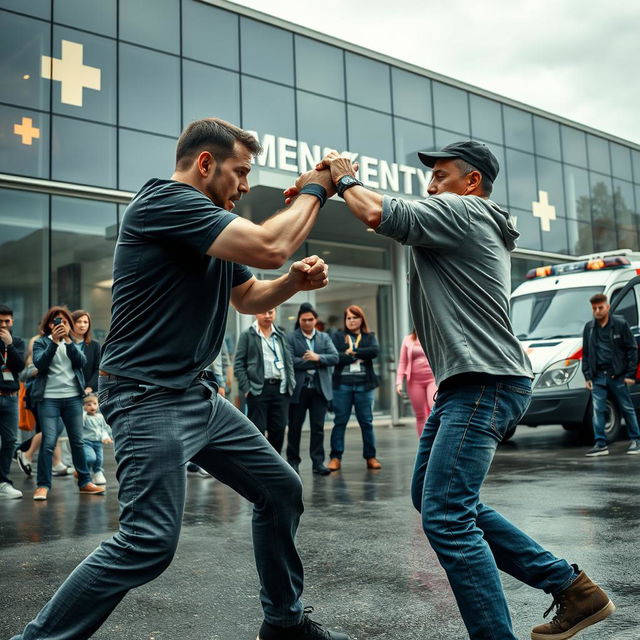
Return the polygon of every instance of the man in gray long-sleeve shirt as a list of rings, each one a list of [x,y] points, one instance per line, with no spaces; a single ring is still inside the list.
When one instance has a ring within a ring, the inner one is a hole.
[[[383,196],[363,188],[350,161],[331,152],[321,165],[329,167],[338,192],[354,215],[377,232],[410,247],[410,302],[414,326],[434,372],[440,390],[420,440],[412,486],[413,503],[422,515],[424,530],[447,574],[470,638],[474,640],[516,640],[498,570],[553,595],[558,612],[551,622],[532,629],[532,640],[569,638],[580,630],[607,617],[615,608],[606,594],[577,567],[551,554],[478,498],[498,443],[518,422],[530,404],[532,372],[529,362],[513,332],[509,320],[510,254],[519,235],[508,213],[489,199],[500,166],[487,146],[470,141],[451,144],[440,152],[419,154],[422,162],[433,169],[426,200],[410,201]],[[290,198],[298,192],[295,186],[284,194]]]

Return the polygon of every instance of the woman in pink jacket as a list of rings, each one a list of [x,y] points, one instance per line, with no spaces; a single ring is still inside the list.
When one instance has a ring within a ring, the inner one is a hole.
[[[407,380],[407,390],[416,418],[416,428],[419,436],[421,435],[426,421],[430,414],[437,388],[434,376],[426,356],[418,339],[415,330],[404,338],[401,349],[396,381],[397,394],[402,394],[402,384],[405,376]]]

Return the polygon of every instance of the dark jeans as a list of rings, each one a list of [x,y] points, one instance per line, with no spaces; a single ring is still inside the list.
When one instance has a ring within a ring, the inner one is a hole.
[[[331,452],[330,457],[341,459],[344,451],[345,429],[354,407],[361,431],[363,443],[363,457],[367,459],[376,457],[375,437],[373,425],[373,405],[375,389],[367,390],[363,385],[340,385],[333,390],[334,425],[331,435]]]
[[[289,424],[286,455],[289,462],[296,464],[301,463],[300,452],[300,446],[301,432],[307,411],[309,412],[310,428],[310,444],[309,451],[312,462],[313,468],[321,467],[324,462],[324,423],[328,404],[322,393],[316,389],[303,387],[300,392],[299,402],[290,404],[289,411]]]
[[[280,393],[280,383],[271,384],[265,383],[260,395],[254,395],[250,393],[247,397],[247,415],[262,434],[266,434],[268,441],[279,454],[282,450],[287,420],[287,414],[290,396]]]
[[[87,466],[90,472],[95,473],[103,470],[103,443],[100,441],[94,441],[84,440],[84,449]]]
[[[68,398],[46,398],[38,403],[38,416],[42,430],[42,441],[38,457],[37,472],[37,486],[51,488],[52,462],[53,452],[62,430],[66,428],[74,466],[78,476],[78,486],[82,487],[92,481],[87,468],[82,434],[83,430],[83,408],[81,396]]]
[[[102,376],[99,383],[101,409],[113,432],[121,510],[119,531],[96,550],[77,567],[38,615],[15,640],[40,640],[44,638],[83,640],[95,633],[129,590],[153,580],[169,566],[176,550],[184,509],[186,486],[186,464],[190,459],[253,503],[253,538],[255,558],[261,584],[260,595],[266,621],[276,625],[289,626],[299,623],[302,613],[303,570],[294,540],[303,506],[301,480],[245,416],[203,381],[196,381],[184,392]],[[136,637],[135,630],[130,630],[126,635]]]
[[[420,440],[412,484],[412,501],[422,516],[423,528],[447,575],[471,640],[516,640],[498,570],[502,570],[529,585],[549,593],[557,593],[570,585],[575,576],[573,568],[566,561],[557,558],[491,508],[479,501],[479,493],[492,461],[497,446],[506,432],[517,424],[529,405],[531,394],[531,380],[520,377],[496,377],[495,384],[461,386],[440,391]]]
[[[597,374],[593,380],[592,398],[593,410],[593,426],[596,445],[607,445],[605,429],[607,409],[607,398],[608,394],[612,395],[621,411],[626,422],[627,430],[630,440],[640,440],[640,430],[636,413],[632,401],[628,385],[624,381],[624,377],[613,378],[605,374]]]
[[[0,483],[5,482],[10,482],[9,476],[13,455],[16,447],[18,424],[18,400],[17,396],[0,396]]]

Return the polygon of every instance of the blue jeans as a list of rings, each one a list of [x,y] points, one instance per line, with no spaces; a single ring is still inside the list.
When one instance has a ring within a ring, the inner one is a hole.
[[[82,487],[92,481],[87,468],[83,443],[83,408],[81,396],[68,398],[46,398],[38,403],[38,418],[40,422],[42,433],[42,441],[38,458],[37,473],[37,486],[51,488],[52,464],[52,458],[55,446],[63,428],[66,428],[72,455],[73,464],[78,476],[78,486]]]
[[[33,621],[14,640],[40,640],[47,638],[82,640],[93,635],[129,590],[149,582],[161,574],[171,563],[177,546],[185,503],[186,483],[186,465],[190,459],[253,503],[253,538],[255,559],[261,583],[260,595],[266,621],[276,625],[291,626],[300,622],[302,615],[303,568],[294,541],[303,506],[301,480],[246,417],[204,381],[196,381],[186,390],[178,391],[101,375],[99,398],[101,409],[113,432],[121,512],[119,531],[90,555],[75,569]]]
[[[345,431],[353,408],[355,408],[356,417],[361,430],[363,443],[363,458],[368,459],[376,456],[375,437],[373,425],[373,405],[375,389],[367,390],[364,385],[340,385],[333,390],[334,425],[331,435],[331,449],[330,458],[336,458],[341,459],[344,451]]]
[[[634,440],[640,440],[640,430],[636,413],[631,398],[629,387],[624,381],[624,377],[613,378],[605,374],[597,374],[593,380],[592,398],[593,410],[593,426],[596,445],[607,445],[605,430],[607,407],[607,396],[611,393],[623,415],[626,423],[629,439]]]
[[[94,441],[84,440],[84,449],[87,466],[90,472],[95,473],[103,471],[103,443],[100,441]]]
[[[15,450],[17,440],[18,420],[18,400],[17,396],[0,396],[0,483],[5,482],[10,482],[9,476],[13,454]]]
[[[491,464],[497,446],[506,432],[518,423],[530,403],[531,383],[528,378],[500,376],[490,385],[470,385],[441,390],[420,439],[412,484],[412,502],[422,516],[423,528],[447,575],[470,638],[474,640],[516,640],[498,570],[502,570],[529,585],[555,594],[568,587],[575,577],[574,569],[566,561],[557,558],[491,508],[479,501],[480,490]]]

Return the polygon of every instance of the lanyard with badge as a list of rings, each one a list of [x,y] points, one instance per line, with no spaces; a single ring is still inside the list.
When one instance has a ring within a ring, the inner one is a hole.
[[[346,338],[349,345],[349,350],[353,351],[357,350],[361,340],[363,334],[358,334],[354,344],[353,340],[349,334],[347,334]],[[350,373],[360,373],[362,369],[361,370],[362,361],[358,359],[355,362],[351,363],[349,369]]]
[[[274,356],[274,364],[275,368],[279,371],[283,370],[285,365],[279,357],[277,350],[275,341],[275,337],[272,332],[270,338],[264,338],[269,348]]]
[[[10,369],[7,367],[8,351],[6,344],[4,353],[0,354],[0,368],[2,372],[2,380],[6,382],[14,382],[14,376]]]

